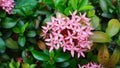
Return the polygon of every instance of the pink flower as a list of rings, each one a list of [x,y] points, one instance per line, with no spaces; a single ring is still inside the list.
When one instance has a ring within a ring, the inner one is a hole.
[[[86,64],[82,66],[81,67],[78,63],[78,67],[81,68],[105,68],[103,66],[99,64],[99,65],[95,63],[89,62],[91,63]]]
[[[67,17],[63,17],[60,15],[59,14],[58,18],[52,17],[51,20],[52,18],[52,22],[48,22],[47,21],[46,26],[42,26],[43,30],[42,29],[44,38],[46,41],[46,45],[50,46],[50,50],[49,51],[53,50],[54,49],[59,49],[60,47],[64,49],[63,50],[64,52],[69,51],[70,51],[70,52],[73,58],[75,53],[79,54],[78,55],[78,59],[80,56],[85,57],[84,53],[88,51],[90,48],[91,50],[91,45],[93,41],[88,39],[90,35],[92,35],[94,34],[90,31],[94,29],[90,26],[90,22],[89,21],[90,19],[85,17],[86,14],[81,15],[80,13],[80,15],[76,15],[77,13],[77,11],[76,11],[72,14],[71,12],[71,18]]]
[[[9,14],[13,13],[11,12],[14,7],[14,0],[0,0],[0,8],[1,6],[3,10],[4,10]]]

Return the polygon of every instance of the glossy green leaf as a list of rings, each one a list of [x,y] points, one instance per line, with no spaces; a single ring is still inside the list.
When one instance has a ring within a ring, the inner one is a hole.
[[[9,38],[5,40],[6,46],[11,49],[18,49],[19,47],[16,41],[15,41],[11,38]]]
[[[60,67],[64,67],[65,68],[69,66],[71,64],[68,62],[63,62],[59,64]]]
[[[55,59],[56,62],[63,62],[69,59],[70,59],[71,55],[70,57],[70,54],[64,53],[60,53],[56,55],[54,59]]]
[[[49,60],[49,56],[45,54],[42,52],[36,50],[32,50],[31,52],[35,59],[43,61],[48,61]]]
[[[100,15],[106,18],[114,18],[115,16],[115,15],[108,13],[103,13]]]
[[[116,19],[111,19],[108,23],[108,27],[106,29],[106,33],[111,37],[112,37],[118,33],[120,29],[120,22]]]
[[[1,37],[0,40],[0,53],[4,53],[6,49],[6,46],[4,41]]]
[[[21,36],[19,37],[18,38],[18,42],[21,47],[25,47],[24,46],[26,42],[26,40],[25,36]]]
[[[79,7],[79,11],[89,10],[94,8],[94,7],[90,5],[85,5],[87,6],[84,6],[80,8]]]
[[[99,0],[99,3],[101,8],[103,12],[107,13],[108,11],[108,6],[106,0]]]
[[[17,22],[16,20],[8,17],[4,19],[6,20],[3,22],[2,23],[2,27],[5,28],[11,28],[15,26]]]
[[[95,15],[95,17],[94,15],[91,19],[91,24],[94,29],[98,29],[100,25],[100,18]]]
[[[111,38],[105,33],[100,31],[96,31],[92,33],[95,35],[90,36],[90,39],[94,41],[95,42],[100,43],[104,43],[112,41],[111,40]]]
[[[36,32],[34,31],[28,31],[27,33],[27,37],[35,37],[36,36]]]

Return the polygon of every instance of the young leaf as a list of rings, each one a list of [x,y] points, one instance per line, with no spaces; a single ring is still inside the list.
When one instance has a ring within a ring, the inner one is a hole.
[[[21,29],[21,33],[24,33],[26,28],[27,28],[28,24],[28,22],[24,24]]]
[[[94,7],[90,5],[85,5],[87,6],[84,6],[80,8],[79,7],[79,11],[89,10],[94,8]]]
[[[106,29],[106,33],[111,37],[112,37],[118,33],[120,29],[120,22],[116,19],[111,19],[108,23],[108,27]]]
[[[96,31],[92,33],[95,35],[90,36],[90,39],[94,41],[95,42],[100,43],[104,43],[112,41],[111,40],[111,38],[105,33],[100,31]]]
[[[22,68],[30,68],[30,65],[27,63],[23,63],[22,66]]]

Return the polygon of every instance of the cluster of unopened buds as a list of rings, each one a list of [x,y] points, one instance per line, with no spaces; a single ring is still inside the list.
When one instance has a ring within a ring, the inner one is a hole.
[[[13,13],[12,12],[12,8],[13,10],[15,3],[14,5],[14,0],[0,0],[0,7],[4,10],[9,14]]]
[[[79,68],[104,68],[100,63],[98,66],[98,64],[91,62],[82,66],[78,65]]]
[[[71,15],[71,17],[62,17],[62,15],[58,15],[58,17],[57,18],[53,17],[50,19],[53,21],[49,22],[46,22],[46,26],[42,26],[43,30],[42,29],[43,33],[43,36],[46,42],[46,45],[49,46],[50,46],[50,50],[49,51],[53,50],[54,49],[59,49],[60,47],[62,48],[64,52],[69,51],[71,52],[72,57],[74,57],[74,53],[77,53],[78,59],[81,56],[85,57],[84,52],[87,52],[90,48],[91,50],[91,46],[93,42],[92,40],[89,40],[89,36],[94,34],[90,31],[94,29],[91,26],[90,21],[89,23],[90,19],[88,18],[86,18],[86,13],[78,15],[77,16],[77,11],[73,12],[75,13],[70,13]]]

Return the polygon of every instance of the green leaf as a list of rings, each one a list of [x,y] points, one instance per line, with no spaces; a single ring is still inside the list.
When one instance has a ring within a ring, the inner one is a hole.
[[[69,64],[68,68],[77,68],[78,67],[77,64],[78,66],[77,60],[73,59],[71,59],[70,61],[69,59],[70,66]]]
[[[20,29],[17,27],[15,27],[12,29],[14,33],[20,33]]]
[[[82,7],[87,5],[88,4],[88,0],[79,0],[79,5],[78,3],[79,7],[78,9],[82,8]]]
[[[6,20],[3,22],[2,23],[2,27],[5,28],[11,28],[15,26],[17,22],[16,20],[8,17],[4,19]]]
[[[73,9],[76,10],[77,8],[78,0],[71,0],[71,4]]]
[[[37,5],[37,0],[28,0],[30,1],[24,0],[16,0],[15,3],[16,5],[14,9],[13,10],[14,14],[19,14],[21,16],[31,15],[33,12],[34,7]]]
[[[56,11],[63,12],[64,11],[66,3],[67,0],[54,0],[55,8],[58,10]]]
[[[120,49],[119,48],[115,48],[113,52],[113,53],[109,59],[109,62],[107,63],[108,65],[107,64],[108,67],[106,68],[113,68],[114,67],[119,63],[120,59]]]
[[[25,36],[21,36],[19,37],[18,38],[18,42],[21,47],[25,47],[24,46],[26,42],[26,40]]]
[[[117,43],[120,47],[120,40],[117,40]]]
[[[108,18],[114,18],[115,16],[113,14],[107,13],[102,13],[101,16]]]
[[[27,63],[23,63],[22,66],[22,68],[30,68],[30,65]]]
[[[50,53],[50,57],[54,57],[55,55],[54,50],[53,49]]]
[[[31,51],[33,56],[34,56],[35,59],[43,61],[48,61],[49,60],[49,56],[45,54],[42,52],[35,50],[33,50]]]
[[[0,31],[0,36],[2,36],[2,33]]]
[[[89,10],[87,13],[87,17],[91,17],[95,16],[95,10]]]
[[[36,32],[34,31],[28,31],[27,33],[27,37],[35,37],[36,36]]]
[[[0,56],[1,59],[4,60],[9,60],[10,58],[6,53],[2,53]]]
[[[85,5],[87,6],[84,6],[80,8],[79,7],[79,11],[83,11],[93,9],[94,7],[90,5]]]
[[[15,41],[11,38],[9,38],[5,40],[6,46],[11,49],[18,49],[19,47],[16,41]]]
[[[96,28],[94,29],[101,28],[99,27],[100,25],[100,21],[99,17],[97,17],[96,15],[91,18],[91,23],[92,27]]]
[[[9,62],[9,67],[12,68],[19,68],[20,67],[20,63],[18,62],[16,62],[12,59],[10,63]]]
[[[108,6],[106,0],[99,0],[99,3],[101,8],[103,12],[108,13]]]
[[[120,29],[120,22],[116,19],[111,19],[108,23],[108,27],[106,29],[106,33],[111,37],[112,37],[118,33]]]
[[[111,40],[111,38],[105,33],[100,31],[96,31],[92,33],[95,35],[90,36],[90,39],[94,41],[95,42],[100,43],[104,43],[112,41]]]
[[[55,0],[43,0],[44,3],[49,6],[53,8],[55,7],[55,5],[53,1]]]
[[[1,37],[0,40],[0,53],[4,53],[6,49],[6,46],[4,41]]]
[[[114,9],[117,8],[113,5],[112,0],[106,0],[107,4],[110,8]]]
[[[61,67],[67,68],[70,64],[69,62],[68,62],[63,62],[58,65]]]
[[[70,15],[70,11],[71,12],[74,10],[70,7],[67,7],[64,11],[64,12],[66,15]]]
[[[81,65],[87,64],[89,62],[85,59],[82,59],[81,61]]]
[[[22,26],[21,31],[21,33],[24,33],[26,28],[27,28],[28,24],[28,22],[23,25],[25,26]]]
[[[36,68],[36,64],[32,64],[31,63],[30,68]]]
[[[71,58],[69,57],[71,57],[69,53],[59,53],[54,57],[56,58],[54,58],[56,62],[63,62],[69,59]]]

